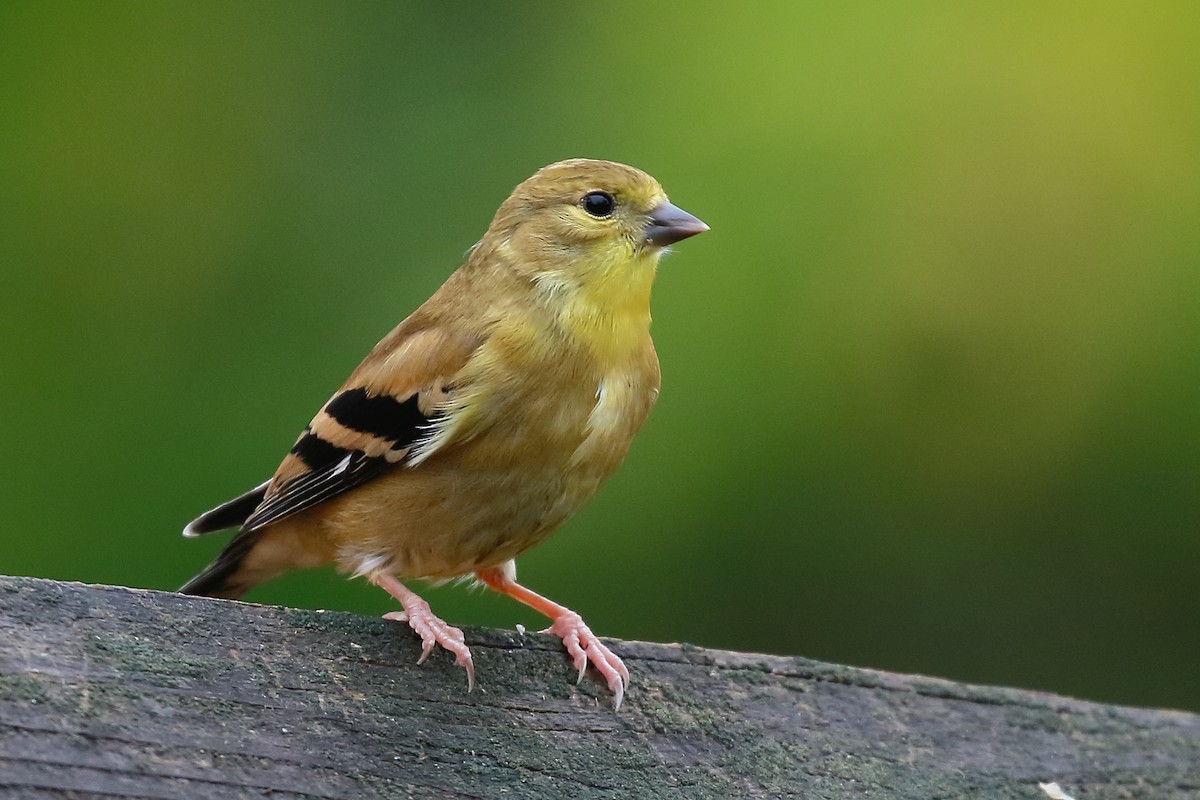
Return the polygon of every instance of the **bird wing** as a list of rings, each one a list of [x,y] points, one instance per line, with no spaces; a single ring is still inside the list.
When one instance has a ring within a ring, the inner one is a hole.
[[[415,464],[418,452],[421,461],[448,443],[449,437],[435,434],[446,429],[447,418],[461,412],[463,405],[455,399],[466,394],[454,382],[484,338],[456,335],[444,329],[427,328],[408,333],[403,325],[382,341],[322,408],[305,429],[268,483],[263,499],[241,527],[245,531],[257,529],[336,497],[405,463]]]

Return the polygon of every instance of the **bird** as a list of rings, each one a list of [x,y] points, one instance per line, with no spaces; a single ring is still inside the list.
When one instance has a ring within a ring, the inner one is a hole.
[[[407,623],[422,641],[420,664],[440,645],[466,670],[469,692],[474,686],[474,662],[461,630],[444,622],[405,581],[470,580],[533,608],[552,622],[546,631],[560,637],[581,681],[590,665],[601,675],[618,710],[630,681],[628,669],[575,612],[517,583],[515,557],[542,541],[583,506],[621,462],[659,395],[661,369],[650,334],[650,295],[660,258],[673,244],[710,229],[706,223],[671,203],[658,181],[639,169],[611,161],[571,159],[549,164],[516,186],[461,264],[432,295],[377,344],[304,428],[269,480],[195,518],[182,532],[187,538],[232,529],[236,532],[214,561],[179,589],[186,594],[233,599],[286,571],[328,565],[384,589],[402,608],[383,616]]]

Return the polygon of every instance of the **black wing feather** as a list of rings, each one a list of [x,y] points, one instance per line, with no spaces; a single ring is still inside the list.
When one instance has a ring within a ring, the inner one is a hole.
[[[258,506],[242,525],[242,531],[255,530],[328,500],[365,483],[396,467],[402,460],[390,460],[382,455],[368,455],[363,451],[342,448],[320,437],[309,428],[298,439],[291,452],[305,463],[309,471],[285,483]],[[340,425],[348,429],[372,435],[390,445],[389,452],[401,451],[411,446],[428,432],[430,422],[438,416],[427,417],[419,410],[419,397],[416,393],[403,402],[386,395],[370,395],[363,389],[351,389],[337,394],[323,410]]]
[[[262,502],[269,483],[268,482],[209,511],[194,520],[184,529],[183,536],[191,537],[242,526]]]
[[[316,505],[371,480],[396,465],[381,457],[369,457],[360,450],[344,452],[340,461],[305,474],[284,484],[281,489],[260,505],[242,526],[242,530],[254,530]]]

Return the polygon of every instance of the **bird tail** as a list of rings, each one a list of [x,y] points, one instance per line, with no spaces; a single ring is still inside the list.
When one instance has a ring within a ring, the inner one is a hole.
[[[183,594],[234,599],[238,598],[260,581],[250,579],[243,567],[243,562],[262,536],[263,530],[240,531],[221,552],[215,560],[181,587],[178,591]]]
[[[262,536],[262,530],[242,531],[238,532],[213,562],[179,589],[180,593],[193,595],[228,598],[232,599],[241,596],[257,582],[244,575],[243,562]],[[264,484],[205,513],[190,523],[183,531],[183,536],[192,537],[242,526],[263,500],[268,483]]]

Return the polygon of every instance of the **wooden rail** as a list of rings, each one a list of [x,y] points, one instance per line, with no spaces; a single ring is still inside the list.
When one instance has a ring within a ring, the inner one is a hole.
[[[441,652],[417,667],[417,640],[402,624],[343,613],[309,611],[186,597],[168,593],[0,576],[0,798],[101,798],[600,798],[1045,798],[1037,784],[1053,781],[1074,798],[1200,798],[1200,717],[1185,713],[1107,706],[1038,693],[973,686],[780,657],[638,642],[613,643],[633,674],[633,686],[619,714],[612,711],[605,690],[590,680],[575,688],[559,642],[544,635],[468,629],[480,685],[467,695],[463,673]]]

